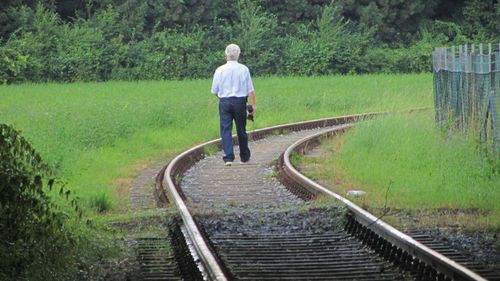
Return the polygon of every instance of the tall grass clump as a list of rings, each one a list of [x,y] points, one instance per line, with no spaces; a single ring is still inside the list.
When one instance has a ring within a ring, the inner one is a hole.
[[[403,208],[475,208],[494,209],[498,211],[500,194],[500,160],[483,151],[480,144],[458,133],[445,132],[435,128],[432,111],[422,113],[417,113],[406,115],[394,115],[362,123],[347,134],[341,149],[334,161],[338,161],[342,168],[343,177],[351,179],[366,189],[372,202],[380,207],[387,203],[390,207]],[[384,200],[388,192],[388,202]]]
[[[102,213],[107,211],[111,209],[112,203],[110,196],[108,193],[101,191],[101,192],[94,194],[90,197],[90,207],[99,213]]]

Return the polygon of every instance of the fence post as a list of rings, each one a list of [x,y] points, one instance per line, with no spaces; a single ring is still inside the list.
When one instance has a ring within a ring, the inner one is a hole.
[[[468,85],[467,80],[467,74],[466,69],[467,63],[466,59],[467,55],[467,45],[464,45],[459,47],[459,63],[460,81],[459,86],[461,90],[462,93],[464,91],[461,89],[466,89]],[[461,94],[460,97],[460,121],[462,129],[462,131],[466,132],[467,128],[466,109],[466,105],[467,99],[466,95]]]
[[[440,87],[439,87],[442,64],[442,59],[441,52],[440,48],[436,47],[433,53],[433,91],[434,95],[435,115],[435,123],[438,124],[441,122],[440,113],[440,100],[439,102],[440,97],[439,92],[440,94]]]
[[[483,65],[483,44],[480,44],[479,49],[479,56],[480,54],[479,59],[480,59],[479,62],[479,68],[480,73],[482,73]]]
[[[466,43],[464,47],[462,71],[463,83],[461,90],[462,98],[463,102],[462,106],[463,118],[464,132],[467,134],[470,127],[470,103],[471,81],[471,66],[472,62],[471,58],[470,49],[471,46]]]
[[[478,122],[477,118],[478,112],[477,113],[476,96],[476,64],[477,59],[476,55],[473,51],[471,54],[471,91],[469,92],[470,108],[470,124],[472,128],[477,130],[478,128],[476,127]],[[474,44],[473,46],[473,50],[474,50]]]
[[[450,111],[451,116],[453,123],[453,127],[456,128],[454,129],[459,128],[460,123],[459,125],[458,112],[459,114],[458,107],[458,101],[457,82],[457,77],[458,73],[456,71],[455,73],[456,67],[456,53],[455,46],[451,46],[450,63],[450,69],[449,74],[450,72],[450,101],[449,105],[451,110]]]
[[[481,141],[486,142],[488,137],[487,134],[488,124],[487,124],[489,112],[489,106],[483,107],[484,99],[489,105],[489,101],[487,97],[483,98],[484,90],[479,92],[477,97],[478,101],[477,103],[479,114],[479,123],[480,137]],[[478,73],[480,74],[483,88],[486,81],[484,77],[488,77],[488,73],[485,69],[485,65],[483,49],[483,44],[480,44],[479,51],[480,52]],[[489,95],[489,91],[487,87],[486,95]],[[489,70],[489,65],[488,68]]]
[[[497,121],[498,121],[497,117],[498,111],[497,113],[496,98],[496,71],[497,73],[496,56],[494,52],[491,56],[490,74],[491,78],[490,83],[491,87],[490,88],[490,102],[491,122],[493,138],[493,150],[498,154],[499,144],[499,137],[498,126]],[[499,54],[500,52],[500,44],[499,46]]]

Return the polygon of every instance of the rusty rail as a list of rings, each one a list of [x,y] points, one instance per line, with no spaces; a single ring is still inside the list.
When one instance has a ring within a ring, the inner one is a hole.
[[[364,234],[363,239],[374,241],[376,250],[385,251],[385,255],[392,255],[394,259],[401,258],[400,262],[420,267],[420,270],[436,280],[443,280],[439,278],[448,278],[452,280],[487,280],[474,272],[418,242],[411,237],[394,228],[352,202],[336,193],[333,192],[308,178],[296,170],[290,162],[290,156],[293,151],[300,153],[303,152],[306,147],[310,147],[318,144],[321,137],[335,135],[343,132],[354,125],[350,124],[324,132],[318,133],[298,141],[288,148],[280,157],[279,165],[286,182],[295,190],[302,188],[311,196],[326,195],[324,196],[333,197],[342,202],[348,209],[352,218],[362,226]],[[351,225],[348,227],[360,227]]]
[[[186,197],[179,186],[179,182],[182,175],[189,167],[204,157],[204,152],[206,147],[221,147],[221,140],[217,139],[196,146],[182,153],[172,160],[167,166],[163,174],[160,173],[156,180],[159,185],[156,190],[156,195],[159,200],[163,201],[167,200],[173,202],[178,210],[185,226],[188,239],[192,241],[197,255],[200,259],[201,265],[207,273],[209,279],[214,280],[228,280],[216,257],[213,254],[208,243],[203,236],[198,225],[190,213],[185,202]],[[261,139],[270,134],[324,127],[350,123],[376,115],[378,113],[363,114],[321,119],[282,125],[270,127],[250,132],[248,137],[253,140]],[[237,138],[233,136],[233,142],[237,144]]]

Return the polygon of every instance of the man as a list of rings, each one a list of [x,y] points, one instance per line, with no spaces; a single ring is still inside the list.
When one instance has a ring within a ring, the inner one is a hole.
[[[247,98],[248,96],[255,115],[255,93],[249,70],[245,65],[238,63],[240,52],[240,48],[235,44],[229,44],[225,50],[225,58],[227,63],[217,68],[214,75],[211,92],[219,98],[220,132],[222,140],[224,153],[223,158],[226,166],[231,166],[235,158],[232,140],[232,133],[233,119],[236,125],[238,140],[240,151],[240,163],[247,163],[250,159],[251,154],[248,145],[248,137],[246,131],[246,121],[247,116],[246,107]]]

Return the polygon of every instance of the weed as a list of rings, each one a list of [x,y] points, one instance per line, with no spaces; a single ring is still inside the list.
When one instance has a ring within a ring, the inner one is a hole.
[[[296,167],[300,166],[301,161],[301,157],[299,153],[295,151],[292,151],[290,154],[289,158],[292,165]]]
[[[89,205],[90,203],[90,208],[93,209],[99,213],[103,213],[106,212],[111,209],[112,205],[112,202],[110,197],[105,191],[94,194],[90,197]]]
[[[183,178],[181,174],[176,174],[175,177],[175,185],[179,186],[182,181],[182,177]]]
[[[215,144],[208,144],[210,145],[206,145],[203,150],[205,155],[210,156],[215,155],[219,150],[218,146]]]

